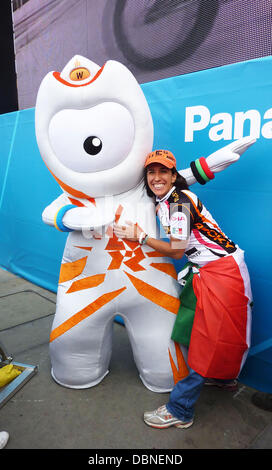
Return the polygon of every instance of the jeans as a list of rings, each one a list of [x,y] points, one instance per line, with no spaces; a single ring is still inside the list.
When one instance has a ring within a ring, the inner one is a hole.
[[[167,410],[174,416],[184,422],[188,422],[192,420],[194,415],[194,406],[199,396],[203,386],[206,379],[190,368],[189,375],[182,380],[177,383],[170,394],[169,402],[166,405]]]

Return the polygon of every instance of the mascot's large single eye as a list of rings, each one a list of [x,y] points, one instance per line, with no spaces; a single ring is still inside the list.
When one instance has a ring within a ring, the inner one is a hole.
[[[114,167],[126,159],[132,147],[134,140],[134,121],[128,109],[118,103],[110,102],[105,102],[86,109],[65,109],[54,115],[49,124],[49,141],[55,156],[64,166],[74,171],[81,173],[95,172],[109,169]]]
[[[90,136],[85,140],[83,145],[84,149],[88,154],[92,155],[96,155],[101,151],[102,147],[102,142],[98,137],[94,136]]]

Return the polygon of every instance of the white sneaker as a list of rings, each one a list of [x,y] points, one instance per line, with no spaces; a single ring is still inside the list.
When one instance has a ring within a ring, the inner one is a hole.
[[[6,445],[8,441],[9,437],[9,435],[6,431],[2,431],[1,433],[0,431],[0,449],[3,449]]]
[[[193,423],[193,419],[187,422],[184,422],[174,417],[167,409],[165,405],[163,405],[156,410],[149,412],[144,412],[144,422],[148,425],[152,427],[161,429],[166,428],[173,426],[180,428],[186,428],[190,427]]]

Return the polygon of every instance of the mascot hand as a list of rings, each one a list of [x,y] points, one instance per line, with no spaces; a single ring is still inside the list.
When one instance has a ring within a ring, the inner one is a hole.
[[[65,214],[62,220],[63,224],[68,228],[72,230],[88,230],[93,231],[111,223],[114,221],[114,214],[109,213],[100,211],[94,207],[95,208],[85,207],[75,207],[75,208],[68,210]]]
[[[238,160],[243,153],[252,145],[256,142],[256,139],[251,137],[244,137],[229,144],[213,153],[204,159],[204,157],[198,161],[191,163],[191,167],[178,172],[184,177],[186,181],[189,186],[197,182],[197,180],[201,184],[205,184],[208,180],[213,178],[215,173],[219,172],[225,169],[230,165]],[[195,163],[201,166],[204,165],[201,171],[202,177],[199,176],[199,172],[196,166],[193,170],[192,166]],[[203,174],[203,170],[208,176],[208,178],[203,179]],[[204,161],[205,165],[200,161]]]
[[[251,137],[246,137],[241,139],[237,140],[206,157],[206,161],[211,171],[215,173],[219,172],[223,170],[233,163],[237,161],[244,152],[252,145],[256,142],[256,139]]]

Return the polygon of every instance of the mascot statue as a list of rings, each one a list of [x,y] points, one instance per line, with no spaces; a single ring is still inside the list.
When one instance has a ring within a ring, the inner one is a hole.
[[[44,163],[62,189],[62,194],[44,210],[42,217],[45,223],[61,231],[69,232],[60,269],[56,311],[50,338],[50,353],[52,365],[52,376],[57,383],[69,388],[85,388],[95,386],[106,376],[111,356],[113,322],[117,314],[123,318],[141,380],[147,388],[155,392],[166,392],[171,390],[175,382],[187,374],[181,347],[170,339],[179,304],[180,288],[175,269],[171,261],[145,245],[118,239],[113,231],[113,222],[124,223],[128,220],[136,223],[147,233],[156,238],[157,228],[153,202],[146,194],[143,182],[143,169],[146,156],[153,148],[153,125],[150,111],[141,88],[132,74],[125,66],[111,59],[102,67],[81,56],[74,56],[61,72],[49,72],[41,83],[37,98],[35,119],[37,143]],[[253,142],[251,138],[244,138],[229,145],[207,157],[205,161],[212,174],[219,172],[238,159]],[[198,165],[180,172],[190,185],[196,182]]]

